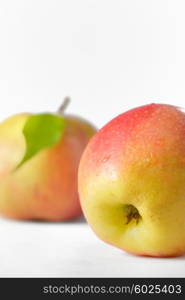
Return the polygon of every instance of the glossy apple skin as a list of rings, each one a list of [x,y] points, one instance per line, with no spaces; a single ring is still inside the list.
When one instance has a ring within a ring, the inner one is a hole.
[[[0,126],[0,214],[7,217],[25,220],[32,220],[61,221],[73,219],[79,217],[82,213],[79,200],[77,188],[77,174],[79,162],[83,151],[89,140],[95,132],[95,128],[86,121],[74,116],[64,116],[66,125],[65,126],[64,133],[57,145],[42,151],[28,161],[17,170],[15,168],[24,156],[25,150],[25,140],[22,131],[24,125],[30,114],[19,114],[5,120]]]
[[[140,255],[163,257],[177,256],[185,253],[185,115],[182,110],[174,106],[161,104],[149,104],[131,110],[120,115],[111,121],[95,134],[86,148],[81,159],[78,178],[80,199],[84,214],[95,233],[104,241],[129,252]],[[127,216],[125,210],[125,205],[133,205],[138,211],[141,217],[138,223],[133,219],[127,225]]]

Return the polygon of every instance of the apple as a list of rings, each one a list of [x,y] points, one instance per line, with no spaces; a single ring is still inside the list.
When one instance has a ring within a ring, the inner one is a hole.
[[[86,218],[94,231],[103,241],[133,254],[146,256],[163,257],[179,256],[185,253],[185,114],[182,109],[171,105],[159,104],[149,104],[128,111],[116,117],[95,134],[86,148],[82,156],[79,168],[79,191],[82,208]]]
[[[0,123],[0,214],[7,217],[24,220],[32,220],[63,221],[79,217],[82,213],[79,200],[77,188],[77,172],[80,158],[85,147],[89,140],[95,132],[95,128],[88,122],[76,116],[64,114],[64,109],[67,104],[68,100],[66,100],[57,113],[47,113],[35,114],[23,113],[12,116]]]

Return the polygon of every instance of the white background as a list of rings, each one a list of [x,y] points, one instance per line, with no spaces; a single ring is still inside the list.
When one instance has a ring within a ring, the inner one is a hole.
[[[152,102],[161,102],[184,106],[185,92],[185,2],[180,0],[55,0],[0,0],[0,120],[19,111],[52,111],[56,110],[63,98],[68,95],[73,99],[68,111],[72,113],[76,113],[90,120],[99,127],[118,114],[132,107]],[[85,223],[62,224],[30,223],[15,222],[1,219],[0,224],[0,276],[131,276],[185,276],[184,258],[170,259],[158,259],[134,257],[105,244],[97,239]]]

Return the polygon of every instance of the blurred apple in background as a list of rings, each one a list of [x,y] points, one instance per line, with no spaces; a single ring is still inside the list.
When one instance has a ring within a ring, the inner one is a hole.
[[[151,104],[133,109],[118,116],[101,129],[92,139],[85,150],[80,163],[79,172],[79,190],[82,207],[87,220],[97,235],[106,242],[132,253],[142,255],[162,257],[177,256],[185,253],[185,114],[182,110],[174,106],[162,104]]]
[[[12,218],[29,220],[30,219],[56,221],[73,219],[81,215],[81,210],[77,190],[77,172],[80,158],[85,147],[92,136],[95,132],[95,128],[85,120],[72,115],[65,115],[64,110],[69,100],[65,98],[65,102],[57,113],[30,114],[26,113],[18,114],[8,118],[0,124],[0,214]]]

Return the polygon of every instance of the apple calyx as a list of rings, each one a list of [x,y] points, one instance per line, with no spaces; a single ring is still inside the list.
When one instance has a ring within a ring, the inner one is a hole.
[[[126,216],[126,223],[124,223],[128,225],[132,220],[135,220],[137,225],[138,223],[141,219],[141,217],[139,213],[139,212],[135,206],[131,205],[125,205],[124,208]]]

